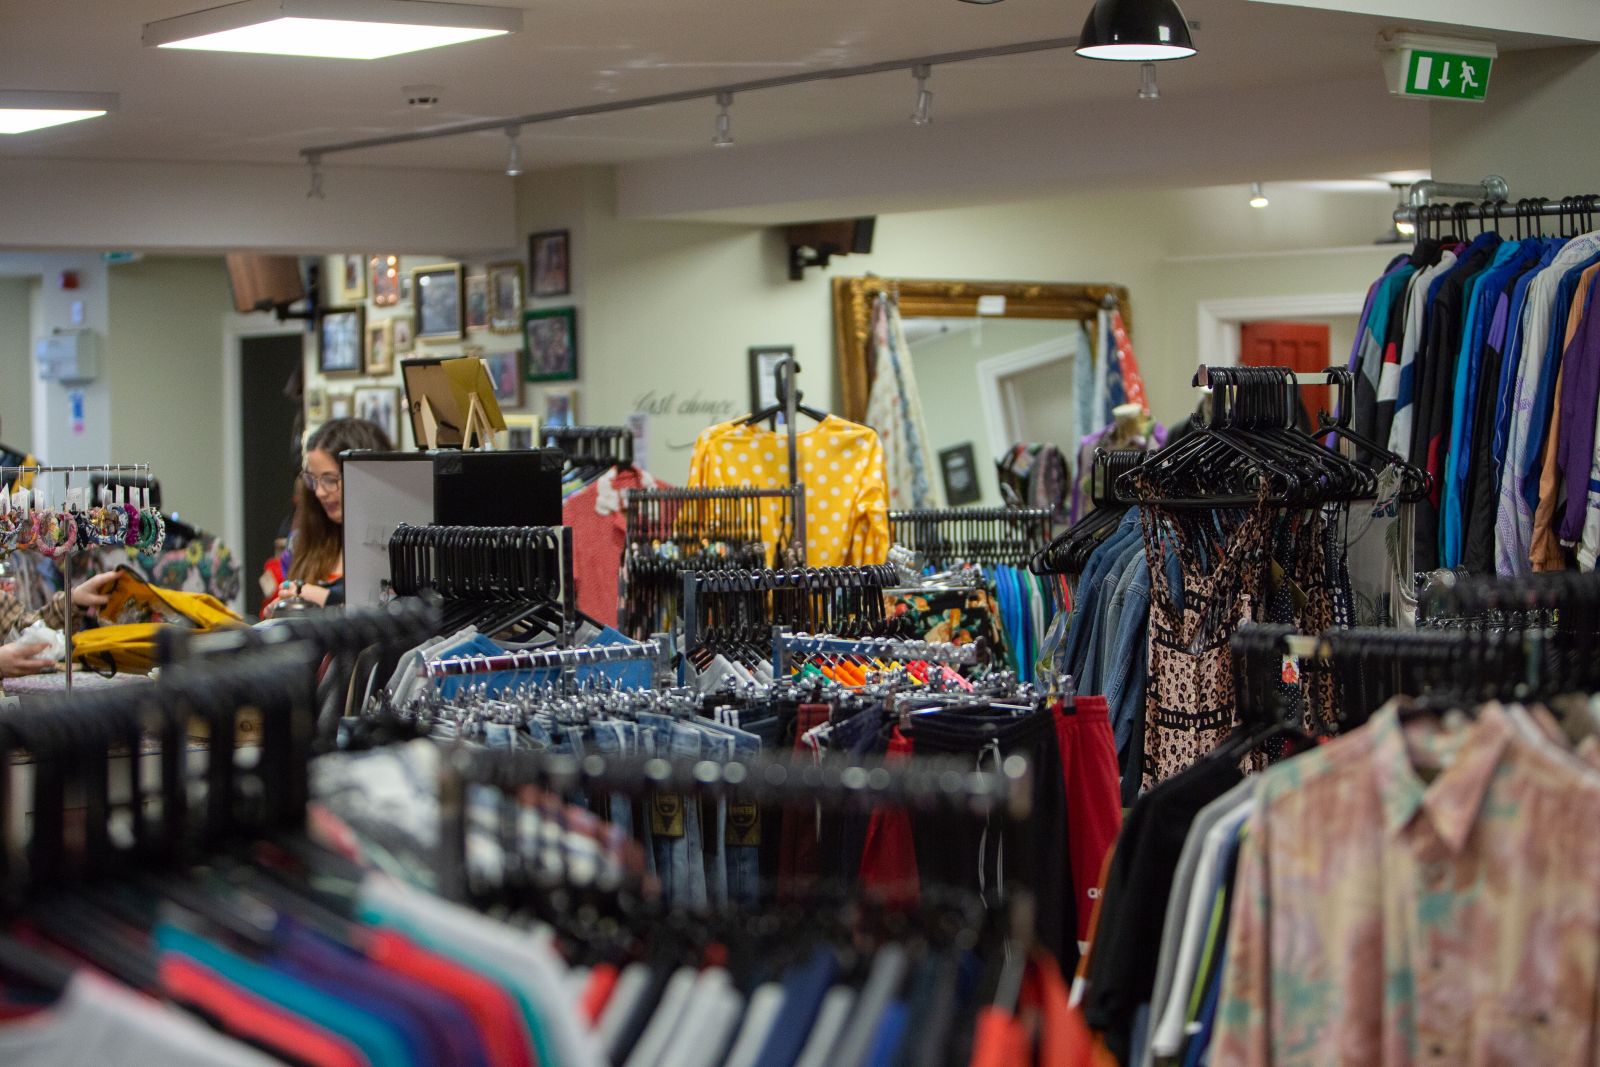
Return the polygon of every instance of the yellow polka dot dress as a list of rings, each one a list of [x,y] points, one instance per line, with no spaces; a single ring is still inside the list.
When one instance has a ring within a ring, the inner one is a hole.
[[[806,491],[807,563],[812,566],[883,564],[890,546],[886,468],[882,445],[876,431],[831,415],[815,427],[797,434],[798,476]],[[790,484],[786,434],[734,421],[710,427],[698,436],[690,463],[689,486],[779,488]],[[776,531],[784,508],[780,500],[762,503],[764,528]]]

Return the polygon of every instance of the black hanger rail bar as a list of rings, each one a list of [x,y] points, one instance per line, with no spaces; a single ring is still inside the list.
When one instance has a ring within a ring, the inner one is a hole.
[[[1051,519],[1052,513],[1048,508],[974,507],[970,508],[927,508],[890,511],[888,515],[891,526],[898,524],[920,523],[941,524],[947,523],[1011,521],[1020,523]]]
[[[397,600],[383,608],[352,611],[332,611],[271,621],[257,626],[230,629],[201,634],[178,628],[164,628],[160,634],[161,662],[169,664],[184,660],[231,655],[245,650],[303,643],[323,654],[354,652],[376,645],[402,647],[417,644],[438,633],[442,614],[437,606],[418,600]]]
[[[724,487],[634,489],[626,490],[624,496],[625,501],[636,501],[640,503],[663,501],[756,500],[785,498],[793,499],[803,494],[804,485],[774,488]]]
[[[1496,612],[1549,611],[1585,612],[1600,615],[1600,572],[1548,572],[1501,578],[1484,577],[1460,579],[1448,574],[1432,584],[1424,594],[1421,614],[1425,618],[1456,618]]]
[[[683,576],[682,616],[684,627],[684,649],[696,649],[700,633],[702,597],[714,589],[724,588],[742,593],[787,591],[820,594],[837,590],[856,589],[884,590],[902,584],[899,572],[892,564],[877,565],[747,570],[686,571]]]

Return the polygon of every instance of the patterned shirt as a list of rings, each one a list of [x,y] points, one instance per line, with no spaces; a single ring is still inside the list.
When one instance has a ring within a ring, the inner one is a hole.
[[[1240,861],[1213,1062],[1238,1067],[1253,1065],[1409,1067],[1431,1064],[1560,1067],[1597,1063],[1597,997],[1600,987],[1600,777],[1491,703],[1470,726],[1455,730],[1425,721],[1403,726],[1393,704],[1374,715],[1368,726],[1264,773]]]

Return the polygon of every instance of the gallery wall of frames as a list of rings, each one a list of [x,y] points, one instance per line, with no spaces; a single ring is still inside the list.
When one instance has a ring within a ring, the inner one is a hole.
[[[320,314],[307,342],[303,403],[308,431],[333,418],[364,417],[380,425],[400,449],[416,446],[405,409],[401,363],[409,359],[469,355],[484,359],[508,424],[506,445],[523,446],[535,443],[539,426],[577,422],[580,408],[576,389],[581,357],[578,311],[572,302],[571,240],[567,230],[529,234],[523,257],[476,261],[380,252],[352,253],[325,257]]]

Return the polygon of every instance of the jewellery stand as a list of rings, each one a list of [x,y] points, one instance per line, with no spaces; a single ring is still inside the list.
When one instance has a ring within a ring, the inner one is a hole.
[[[73,473],[101,474],[130,473],[150,474],[150,464],[109,464],[105,465],[75,465],[57,466],[39,465],[12,467],[0,467],[0,477],[8,478],[17,474],[50,474],[59,473],[63,475],[63,508],[71,492],[71,477]],[[72,573],[72,550],[59,557],[65,603],[63,613],[63,629],[65,644],[64,689],[71,694],[73,683],[73,658],[72,639],[74,607]]]

